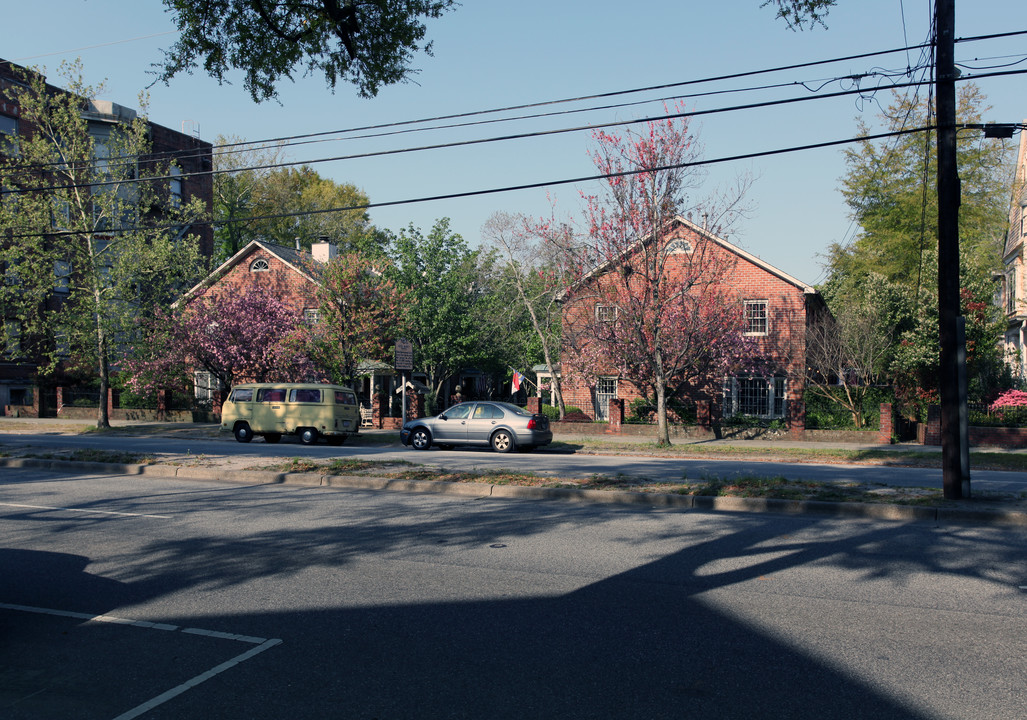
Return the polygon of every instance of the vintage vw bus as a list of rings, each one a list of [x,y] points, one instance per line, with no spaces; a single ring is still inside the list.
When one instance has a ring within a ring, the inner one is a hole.
[[[341,445],[350,434],[358,433],[360,423],[357,396],[351,388],[335,385],[311,383],[245,383],[234,386],[222,408],[221,431],[233,433],[237,441],[246,443],[259,434],[269,443],[277,443],[284,434],[296,434],[303,444],[314,444],[322,435],[330,444]]]

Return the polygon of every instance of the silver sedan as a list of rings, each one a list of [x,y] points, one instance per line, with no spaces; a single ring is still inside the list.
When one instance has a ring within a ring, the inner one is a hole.
[[[473,401],[457,404],[437,416],[410,420],[404,424],[399,435],[404,445],[410,445],[419,450],[427,450],[434,444],[444,450],[460,445],[490,446],[497,452],[508,452],[517,448],[525,450],[548,444],[553,440],[547,417],[533,413],[510,403],[489,401]]]

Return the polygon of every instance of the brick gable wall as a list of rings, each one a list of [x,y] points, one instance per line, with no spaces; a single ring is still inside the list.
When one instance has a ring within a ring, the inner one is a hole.
[[[765,300],[768,304],[768,334],[757,340],[775,367],[775,371],[788,377],[788,400],[801,402],[805,375],[805,338],[808,299],[803,289],[726,248],[713,243],[713,249],[729,267],[725,289],[728,296],[739,303],[739,313],[743,300]],[[590,417],[595,417],[594,403],[596,378],[566,372],[562,387],[566,404],[580,408]],[[586,285],[573,293],[564,303],[563,316],[565,332],[570,331],[593,314],[599,296]],[[626,379],[618,378],[617,397],[625,401],[625,409],[630,410],[631,402],[642,397],[642,393]],[[698,242],[706,242],[686,233],[676,233],[667,239],[685,235],[699,249]],[[598,375],[615,377],[620,374],[612,367]],[[566,358],[562,358],[562,364],[566,368]],[[673,271],[669,261],[667,271]]]

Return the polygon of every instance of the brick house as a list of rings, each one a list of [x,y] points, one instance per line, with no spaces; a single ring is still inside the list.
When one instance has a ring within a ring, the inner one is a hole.
[[[160,159],[174,157],[178,165],[164,190],[167,203],[186,203],[197,197],[211,208],[213,201],[212,170],[212,144],[150,121],[148,127],[152,153],[136,159],[141,170]],[[24,354],[20,345],[0,354],[0,410],[10,406],[16,411],[30,415],[45,414],[55,409],[56,403],[46,397],[54,392],[54,387],[39,388],[37,373],[41,359]],[[13,90],[25,85],[20,75],[25,69],[0,58],[0,138],[31,137],[36,129],[23,117]],[[113,127],[135,120],[137,111],[110,101],[94,100],[82,108],[82,117],[88,122],[88,132],[99,143],[108,138]],[[73,270],[68,263],[55,263],[53,292],[45,302],[45,310],[57,310],[67,297],[67,277]],[[213,232],[208,224],[177,228],[181,235],[190,234],[197,238],[200,253],[208,258],[213,252]],[[12,336],[21,337],[18,319],[6,316],[2,319]],[[158,223],[163,219],[162,206],[149,211],[146,220]],[[59,366],[56,375],[50,380],[58,386],[67,377]],[[67,93],[62,89],[46,83],[46,91],[55,95]],[[58,239],[46,238],[43,242],[58,243]]]
[[[673,255],[703,253],[723,267],[723,279],[717,285],[731,303],[737,302],[738,312],[744,314],[745,334],[751,336],[769,362],[769,371],[759,376],[719,377],[711,379],[721,391],[712,397],[690,396],[687,401],[711,403],[713,419],[742,415],[784,420],[796,431],[804,427],[803,396],[806,369],[805,342],[807,324],[817,313],[826,310],[823,299],[815,289],[751,254],[679,216],[672,221],[660,241],[667,260],[667,276],[674,272]],[[585,414],[597,420],[606,420],[610,400],[623,400],[627,411],[632,401],[642,397],[638,388],[612,368],[594,377],[586,377],[579,373],[569,374],[562,382],[565,404],[582,408]],[[589,291],[590,285],[630,264],[632,253],[641,253],[641,242],[614,263],[599,267],[562,297],[565,346],[576,324],[607,313],[616,318],[616,308],[599,307],[598,295]],[[560,367],[568,367],[566,349]]]
[[[1007,321],[1007,328],[1004,335],[1004,345],[1006,360],[1017,378],[1027,378],[1027,296],[1025,280],[1027,261],[1025,254],[1025,242],[1027,238],[1027,132],[1021,131],[1015,176],[1011,197],[1008,228],[1003,253],[1004,269],[1000,297]]]
[[[319,318],[317,292],[319,281],[319,268],[337,255],[337,246],[329,242],[314,242],[309,252],[298,247],[289,247],[254,239],[180,298],[176,304],[186,303],[202,294],[212,297],[227,293],[240,294],[257,287],[272,291],[276,297],[307,322],[316,323]],[[359,364],[363,375],[357,390],[362,406],[369,409],[374,406],[374,416],[380,428],[386,419],[400,412],[394,408],[399,379],[390,365],[370,361]],[[194,376],[194,393],[198,400],[212,399],[222,389],[206,371],[195,371]],[[415,373],[411,381],[419,391],[425,390]],[[372,396],[379,396],[374,402]]]
[[[187,292],[175,304],[187,303],[202,294],[212,297],[228,294],[243,294],[250,288],[263,288],[271,291],[284,303],[309,322],[316,322],[318,315],[318,302],[316,295],[318,284],[317,268],[320,263],[324,263],[336,255],[336,246],[328,243],[315,243],[309,253],[299,249],[255,240],[250,242]],[[200,400],[210,399],[220,389],[208,373],[199,370],[194,375],[195,396]]]

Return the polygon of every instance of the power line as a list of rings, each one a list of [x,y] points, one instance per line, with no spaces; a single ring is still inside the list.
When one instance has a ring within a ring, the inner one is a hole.
[[[657,172],[692,167],[698,167],[838,146],[856,142],[865,142],[935,130],[935,126],[919,127],[782,148],[651,168],[528,183],[484,189],[417,197],[400,200],[364,203],[349,206],[283,213],[277,213],[213,222],[198,222],[193,225],[224,225],[261,220],[311,216],[437,201],[449,200],[603,180],[651,172]],[[62,231],[46,234],[53,237],[89,234],[108,235],[129,232],[143,228],[157,230],[178,228],[182,225],[173,223],[131,227],[101,231]],[[39,237],[38,233],[15,233],[8,237]]]
[[[140,179],[133,182],[157,182],[175,179],[180,180],[188,177],[237,173],[246,170],[259,170],[352,160],[485,144],[543,137],[582,131],[641,124],[668,119],[702,116],[744,110],[758,109],[847,96],[873,94],[882,89],[897,89],[924,85],[929,81],[919,80],[868,89],[861,88],[811,96],[758,102],[726,107],[666,114],[658,117],[649,117],[514,134],[412,147],[294,161],[281,162],[215,171],[202,171],[172,175],[159,175]],[[122,185],[128,181],[118,180],[43,186],[14,189],[0,188],[0,195],[33,192],[51,192],[55,190]],[[1027,69],[984,74],[965,78],[970,79],[1027,73]]]

